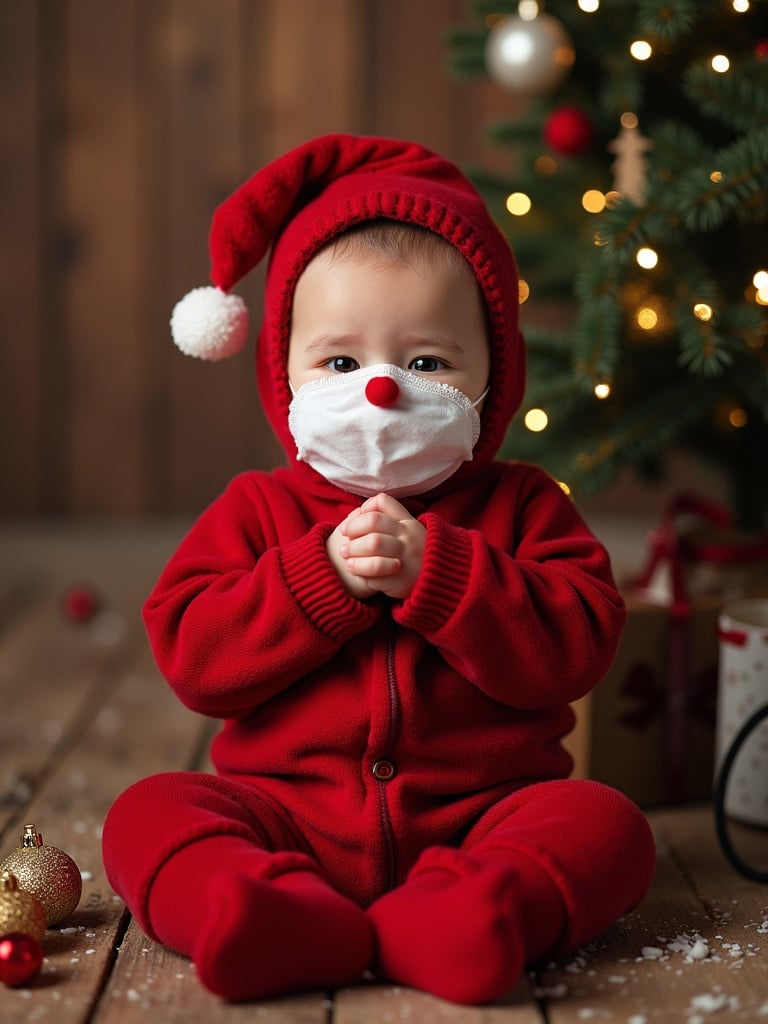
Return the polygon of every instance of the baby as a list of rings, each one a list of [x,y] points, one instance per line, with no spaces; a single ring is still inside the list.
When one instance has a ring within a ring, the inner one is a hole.
[[[593,938],[643,898],[654,870],[654,844],[644,816],[623,794],[595,782],[567,779],[573,763],[560,742],[574,724],[570,703],[595,687],[611,662],[626,614],[604,552],[559,486],[537,467],[494,459],[524,388],[524,348],[518,325],[518,283],[514,257],[475,190],[454,165],[415,143],[332,134],[307,143],[259,171],[217,209],[211,232],[213,289],[196,289],[174,311],[173,332],[182,350],[216,360],[241,348],[246,334],[244,306],[229,290],[271,250],[257,355],[261,400],[288,457],[288,467],[239,475],[188,532],[145,605],[145,622],[159,668],[186,706],[224,722],[211,747],[216,774],[176,772],[141,780],[116,800],[104,827],[104,857],[108,878],[149,936],[192,958],[202,983],[225,999],[244,1000],[356,982],[366,972],[465,1004],[491,1003],[515,984],[526,964],[575,948]]]

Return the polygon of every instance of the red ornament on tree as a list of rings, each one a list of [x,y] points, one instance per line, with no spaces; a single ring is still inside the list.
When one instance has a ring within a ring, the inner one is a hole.
[[[0,937],[0,981],[10,987],[22,986],[32,980],[41,968],[43,957],[43,950],[39,941],[30,935],[20,932],[8,934]]]
[[[574,156],[584,154],[591,144],[594,136],[594,126],[589,117],[579,108],[572,106],[565,106],[556,109],[549,115],[544,125],[543,132],[544,139],[551,148],[560,154]]]
[[[764,61],[768,60],[768,40],[762,40],[756,45],[755,53],[758,60]]]

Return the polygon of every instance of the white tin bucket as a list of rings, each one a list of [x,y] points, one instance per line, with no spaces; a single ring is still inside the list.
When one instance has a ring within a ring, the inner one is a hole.
[[[716,759],[718,771],[736,735],[749,719],[768,703],[768,599],[757,598],[739,601],[724,608],[718,619],[719,653]],[[747,824],[768,827],[768,719],[764,719],[749,732],[733,763],[725,796],[725,812],[729,817]]]

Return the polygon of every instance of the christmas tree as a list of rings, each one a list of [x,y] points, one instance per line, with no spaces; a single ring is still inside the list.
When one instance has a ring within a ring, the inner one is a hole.
[[[735,523],[746,528],[768,528],[768,8],[763,0],[553,0],[547,3],[476,0],[471,11],[475,24],[451,31],[448,46],[453,74],[486,77],[524,99],[522,116],[489,127],[493,140],[509,152],[509,171],[469,170],[517,254],[522,279],[522,317],[530,355],[525,404],[508,435],[504,455],[538,461],[575,494],[597,492],[629,464],[647,475],[661,472],[664,453],[673,445],[711,462],[728,477]],[[541,327],[526,309],[561,298],[574,302],[566,330]]]

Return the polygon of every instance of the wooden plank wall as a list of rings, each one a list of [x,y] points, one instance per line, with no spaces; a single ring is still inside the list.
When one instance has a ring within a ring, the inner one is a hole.
[[[178,355],[170,342],[166,326],[171,306],[191,287],[207,282],[207,232],[213,207],[259,166],[316,133],[342,131],[415,137],[459,161],[499,159],[483,140],[490,113],[513,103],[486,84],[456,84],[445,71],[444,31],[471,18],[466,0],[109,0],[0,0],[0,513],[11,516],[136,518],[198,511],[239,469],[271,466],[281,459],[260,412],[252,377],[253,350],[228,363],[208,366]],[[259,274],[242,289],[256,319],[259,313]]]

